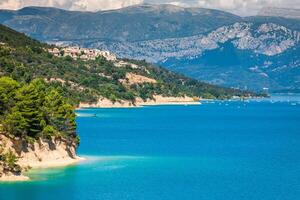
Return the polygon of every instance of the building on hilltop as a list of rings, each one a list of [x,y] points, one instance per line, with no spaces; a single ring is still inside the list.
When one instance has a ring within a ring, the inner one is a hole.
[[[91,60],[95,60],[97,57],[102,56],[108,60],[113,61],[117,59],[116,56],[108,51],[102,51],[98,49],[90,49],[74,46],[72,47],[63,47],[59,49],[57,48],[49,49],[48,52],[58,57],[64,57],[69,56],[76,60],[76,59]]]

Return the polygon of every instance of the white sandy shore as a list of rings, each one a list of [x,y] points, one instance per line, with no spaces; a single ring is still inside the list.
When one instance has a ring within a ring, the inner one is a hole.
[[[48,168],[63,167],[71,165],[74,165],[87,159],[84,159],[86,158],[76,156],[78,157],[74,158],[67,158],[54,160],[50,160],[39,162],[29,163],[28,167],[29,165],[32,168]]]
[[[31,179],[27,176],[21,175],[20,176],[12,175],[2,175],[4,176],[0,177],[0,182],[19,182],[24,181],[28,181]]]
[[[164,105],[199,105],[202,103],[199,101],[183,101],[179,102],[181,101],[177,102],[176,101],[172,102],[146,102],[138,105],[141,106],[149,106]]]
[[[72,165],[78,164],[78,163],[86,160],[86,158],[80,157],[77,156],[75,159],[70,158],[68,159],[62,159],[52,160],[40,162],[35,162],[31,163],[28,165],[26,166],[30,166],[33,169],[43,169],[60,167],[64,167]],[[28,176],[22,175],[2,175],[4,176],[0,177],[0,182],[13,182],[30,181],[30,179]]]
[[[201,104],[199,100],[195,100],[194,98],[186,96],[182,97],[164,97],[160,95],[156,95],[155,94],[154,99],[149,99],[145,101],[140,98],[136,98],[134,105],[132,102],[124,100],[113,102],[108,99],[104,98],[100,98],[97,103],[90,104],[88,103],[81,102],[79,106],[79,108],[125,108],[140,107],[145,106],[166,105],[197,105]]]

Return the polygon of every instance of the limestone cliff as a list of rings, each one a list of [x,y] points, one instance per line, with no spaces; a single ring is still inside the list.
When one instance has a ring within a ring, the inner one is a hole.
[[[24,180],[28,178],[22,176],[22,172],[33,167],[38,168],[53,167],[69,165],[79,161],[80,159],[76,154],[77,144],[72,141],[69,141],[63,138],[39,139],[33,142],[28,142],[23,139],[10,137],[0,133],[0,146],[2,150],[2,154],[12,154],[16,156],[16,162],[14,166],[10,166],[4,162],[0,163],[0,180],[17,180],[21,179]]]
[[[113,102],[110,100],[106,98],[100,98],[97,103],[90,104],[88,103],[82,102],[79,104],[79,108],[121,108],[136,107],[154,105],[165,105],[190,104],[188,105],[195,104],[200,104],[200,98],[196,97],[190,97],[186,96],[178,97],[165,97],[161,95],[155,95],[154,94],[153,99],[150,99],[144,100],[140,98],[136,98],[134,102],[124,100]]]

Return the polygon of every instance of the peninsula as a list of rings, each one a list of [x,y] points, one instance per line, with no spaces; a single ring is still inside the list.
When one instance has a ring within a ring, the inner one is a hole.
[[[76,149],[79,144],[79,138],[76,133],[75,113],[73,107],[69,104],[66,101],[55,88],[47,86],[43,80],[39,79],[34,80],[27,84],[21,84],[9,77],[0,77],[0,158],[0,181],[28,180],[28,177],[22,175],[22,172],[34,167],[51,167],[68,165],[81,160],[76,154]]]
[[[76,154],[76,150],[79,144],[79,137],[76,133],[75,108],[94,107],[126,107],[163,104],[199,104],[199,99],[225,99],[235,97],[245,98],[258,95],[252,92],[229,88],[219,87],[189,78],[143,61],[120,59],[108,52],[94,49],[85,49],[78,47],[60,47],[39,42],[0,24],[0,167],[0,180],[4,181],[15,180],[27,180],[28,177],[23,176],[23,172],[33,167],[45,167],[62,166],[75,163],[81,160]]]

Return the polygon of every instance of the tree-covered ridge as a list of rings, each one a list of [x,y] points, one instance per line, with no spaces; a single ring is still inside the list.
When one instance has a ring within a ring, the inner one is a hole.
[[[229,98],[233,96],[248,96],[254,94],[247,92],[243,92],[239,90],[230,89],[214,86],[192,79],[183,76],[141,61],[125,60],[109,61],[102,57],[99,57],[95,60],[91,60],[85,61],[80,59],[75,60],[70,57],[56,57],[51,54],[47,50],[50,46],[40,43],[14,31],[6,27],[0,25],[0,75],[4,76],[9,76],[18,81],[28,83],[36,78],[41,78],[57,89],[74,105],[78,105],[80,101],[87,102],[96,102],[101,97],[105,97],[113,101],[124,100],[129,100],[133,102],[138,97],[145,99],[152,98],[154,94],[166,96],[182,96],[184,95],[208,98]],[[132,73],[145,76],[156,80],[156,83],[140,83],[128,85],[124,85],[121,80],[126,79],[126,73]],[[124,62],[128,64],[122,66],[118,66],[116,62]],[[138,67],[131,67],[133,63]]]
[[[33,46],[40,47],[44,47],[48,46],[39,42],[38,41],[25,36],[25,34],[21,33],[18,32],[14,30],[0,24],[0,41],[9,45],[10,46],[15,47],[24,46],[24,47],[28,46],[31,48],[35,47]]]
[[[25,141],[27,145],[30,144],[34,145],[36,140],[41,141],[45,140],[50,141],[55,140],[66,141],[70,144],[77,146],[79,143],[79,137],[76,133],[76,128],[74,107],[67,103],[66,99],[61,94],[58,90],[53,87],[48,85],[43,79],[36,79],[28,83],[20,83],[9,77],[3,76],[0,79],[0,177],[8,174],[21,175],[22,168],[18,163],[19,156],[10,149],[6,149],[6,142],[5,138],[9,138],[13,141]]]
[[[27,84],[21,84],[14,80],[8,77],[0,77],[0,121],[2,132],[3,132],[12,136],[25,139],[29,142],[39,138],[64,138],[78,143],[79,139],[76,134],[76,128],[74,108],[69,104],[66,101],[55,88],[48,86],[43,80],[37,79]]]

